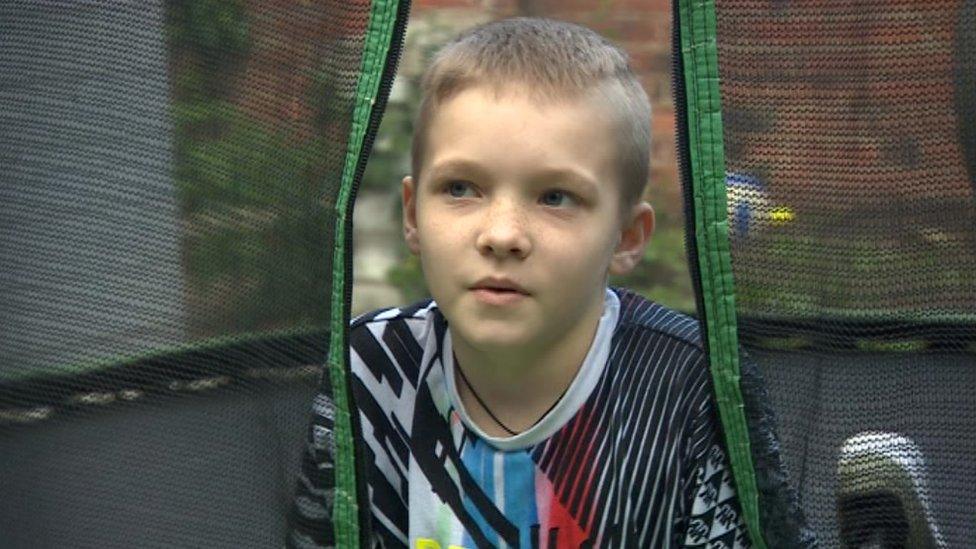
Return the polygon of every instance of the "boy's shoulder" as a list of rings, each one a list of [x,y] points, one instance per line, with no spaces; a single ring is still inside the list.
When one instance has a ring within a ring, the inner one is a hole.
[[[436,305],[432,299],[428,298],[408,305],[382,308],[363,313],[357,316],[350,321],[350,330],[356,330],[372,324],[382,324],[400,320],[426,321],[436,309]]]
[[[694,318],[652,301],[630,290],[622,288],[615,287],[611,290],[616,293],[620,301],[620,312],[617,328],[618,334],[624,331],[633,332],[640,332],[644,335],[654,335],[666,337],[695,348],[699,351],[703,351],[698,321]]]
[[[443,322],[437,322],[439,315],[436,305],[431,298],[405,306],[383,308],[361,314],[351,321],[348,336],[348,343],[351,354],[351,369],[361,382],[366,392],[373,395],[388,394],[383,391],[392,391],[398,398],[408,393],[401,393],[404,383],[415,386],[419,378],[424,350],[432,334],[443,333]],[[359,394],[357,398],[366,398],[365,394]]]

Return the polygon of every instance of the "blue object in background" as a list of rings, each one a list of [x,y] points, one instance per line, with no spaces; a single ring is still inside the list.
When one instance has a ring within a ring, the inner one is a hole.
[[[728,218],[730,237],[734,244],[741,241],[765,226],[780,226],[795,219],[795,212],[788,206],[772,204],[766,184],[756,176],[748,174],[728,172],[726,176],[726,191]]]
[[[726,190],[730,238],[741,240],[747,237],[751,229],[761,220],[763,212],[769,210],[769,203],[765,184],[756,177],[748,174],[726,173]]]

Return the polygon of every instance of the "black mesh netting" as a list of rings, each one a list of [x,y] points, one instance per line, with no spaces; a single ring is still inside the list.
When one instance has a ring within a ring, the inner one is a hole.
[[[331,292],[335,200],[343,168],[370,1],[267,1],[183,0],[136,2],[70,2],[0,1],[0,487],[0,547],[281,547],[314,388],[327,350]]]
[[[766,378],[782,444],[782,456],[810,523],[824,547],[971,547],[976,545],[976,497],[971,484],[976,476],[976,230],[976,7],[974,0],[881,1],[716,0],[717,38],[722,95],[730,229],[740,340]]]

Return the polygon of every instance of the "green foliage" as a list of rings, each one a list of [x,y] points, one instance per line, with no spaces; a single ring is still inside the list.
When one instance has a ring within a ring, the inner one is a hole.
[[[406,251],[406,247],[404,245],[403,250],[402,260],[387,273],[387,281],[399,289],[404,297],[405,302],[409,303],[431,296],[424,280],[419,258]]]
[[[202,60],[208,60],[211,65],[228,64],[228,58],[232,57],[238,60],[245,54],[250,44],[249,29],[244,2],[240,0],[173,0],[168,5],[169,24],[168,26],[170,43],[180,51],[188,52]]]
[[[768,227],[737,243],[736,306],[741,315],[790,315],[800,317],[891,318],[928,322],[953,319],[972,320],[972,312],[964,303],[950,297],[960,295],[976,285],[976,277],[971,269],[966,268],[967,255],[948,253],[950,249],[964,250],[969,245],[964,234],[907,227],[900,231],[885,235],[858,227],[843,230],[814,232],[817,227],[831,227],[838,222],[835,216],[807,212],[802,226]],[[917,296],[925,296],[926,307],[918,307]],[[916,201],[912,204],[920,211],[928,210]],[[882,286],[871,281],[886,281]]]
[[[410,149],[413,130],[412,110],[416,105],[416,99],[412,96],[409,101],[390,103],[383,117],[363,178],[362,185],[363,189],[388,189],[392,192],[396,192],[403,177],[410,173]]]
[[[191,332],[202,337],[229,331],[255,331],[289,327],[327,324],[330,289],[333,215],[331,204],[324,199],[323,181],[329,176],[322,137],[300,140],[290,134],[252,119],[230,101],[243,60],[250,48],[249,25],[242,1],[196,0],[170,4],[168,18],[170,46],[175,53],[173,64],[174,175],[182,208],[184,231],[184,265]]]
[[[320,141],[298,142],[285,133],[274,133],[260,124],[249,119],[236,108],[222,101],[182,103],[174,105],[174,117],[180,139],[177,144],[177,181],[187,210],[194,211],[211,205],[229,207],[265,207],[275,204],[284,206],[317,199],[318,187],[308,180],[309,166],[323,146]]]
[[[331,250],[329,233],[334,221],[331,206],[321,199],[322,189],[315,172],[323,143],[315,140],[298,144],[287,135],[272,133],[225,103],[215,102],[203,104],[185,104],[175,107],[175,117],[181,138],[177,143],[176,181],[184,211],[186,229],[185,266],[187,278],[202,306],[207,306],[212,325],[243,330],[252,330],[299,324],[325,324],[329,312],[320,304],[328,302]],[[199,135],[216,134],[214,139],[203,138]],[[197,326],[204,332],[208,326]]]

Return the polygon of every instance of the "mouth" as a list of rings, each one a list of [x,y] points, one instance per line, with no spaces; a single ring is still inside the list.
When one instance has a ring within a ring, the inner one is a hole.
[[[493,277],[489,277],[480,280],[471,287],[472,290],[481,290],[500,293],[514,293],[524,295],[529,295],[529,292],[519,284],[512,280],[507,278]]]
[[[470,289],[477,300],[485,304],[498,306],[516,304],[531,294],[523,287],[510,279],[502,278],[485,278],[474,284]]]

